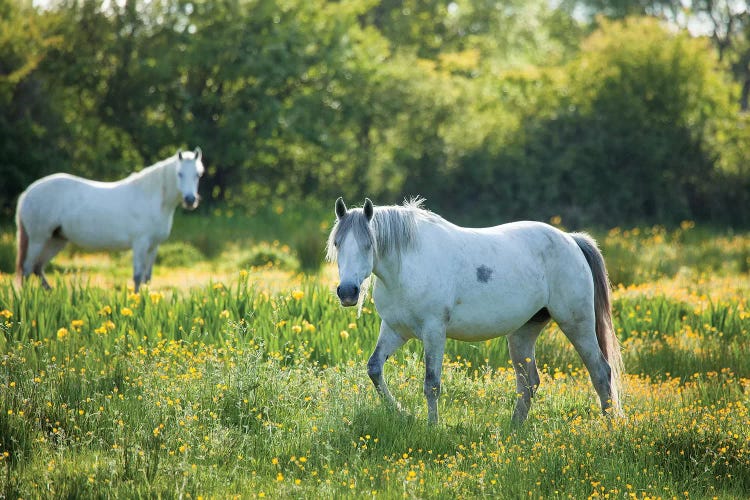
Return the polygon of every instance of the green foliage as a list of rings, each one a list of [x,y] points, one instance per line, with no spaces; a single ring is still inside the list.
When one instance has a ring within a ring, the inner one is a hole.
[[[0,273],[15,273],[16,267],[16,240],[14,232],[9,231],[0,233]]]
[[[206,258],[199,250],[189,243],[183,242],[168,242],[159,246],[156,259],[156,265],[162,265],[168,267],[189,267],[201,262]]]
[[[547,2],[464,0],[455,2],[290,0],[282,3],[270,0],[128,2],[112,5],[88,0],[59,2],[44,11],[3,3],[3,66],[12,70],[0,83],[2,97],[0,162],[9,167],[0,184],[0,202],[8,215],[19,192],[35,178],[59,170],[105,180],[115,179],[186,147],[202,146],[208,171],[201,184],[205,201],[252,213],[295,200],[360,199],[367,195],[384,205],[418,193],[451,219],[477,224],[517,218],[545,219],[558,214],[574,226],[655,223],[674,225],[685,218],[743,226],[748,223],[748,171],[744,166],[747,131],[736,105],[737,91],[724,65],[708,43],[649,19],[627,18],[619,22],[599,21],[593,34],[571,14],[570,1],[555,9]],[[206,254],[220,253],[206,237],[192,242]]]
[[[747,235],[729,234],[719,234],[701,229],[694,229],[694,223],[684,220],[679,228],[671,231],[659,226],[626,230],[615,228],[611,230],[599,241],[606,260],[610,279],[613,284],[626,286],[643,283],[657,279],[674,277],[680,274],[690,277],[705,275],[736,275],[746,273],[750,265],[750,240]]]
[[[267,267],[274,267],[283,270],[295,270],[298,266],[298,262],[291,254],[288,245],[281,246],[277,242],[273,244],[263,243],[254,246],[247,251],[245,256],[240,263],[240,268]]]
[[[720,191],[722,185],[703,181],[723,177],[714,160],[724,152],[717,151],[709,138],[733,115],[732,90],[716,67],[718,62],[704,43],[685,34],[672,34],[652,20],[630,19],[621,23],[605,23],[583,43],[581,54],[565,66],[553,69],[508,74],[502,81],[507,109],[520,113],[520,121],[487,123],[490,127],[505,128],[507,137],[493,140],[506,145],[495,152],[470,150],[456,170],[453,183],[433,182],[431,199],[445,200],[453,195],[457,202],[494,206],[500,202],[500,210],[509,218],[548,218],[556,214],[575,226],[605,219],[633,223],[648,220],[675,224],[684,219],[703,219],[723,213],[732,220],[731,200]],[[489,138],[498,133],[485,132]]]
[[[51,172],[52,165],[66,165],[65,157],[60,157],[50,140],[54,140],[54,132],[60,126],[61,112],[53,97],[45,92],[45,80],[36,73],[40,63],[60,40],[49,34],[46,20],[38,16],[30,6],[13,0],[0,0],[0,90],[0,163],[2,170],[0,177],[0,214],[9,211],[19,193],[37,177]]]
[[[320,270],[321,266],[325,259],[325,254],[326,236],[323,232],[320,227],[312,227],[305,228],[297,232],[294,237],[293,245],[294,251],[299,261],[300,271],[311,273],[315,273]]]

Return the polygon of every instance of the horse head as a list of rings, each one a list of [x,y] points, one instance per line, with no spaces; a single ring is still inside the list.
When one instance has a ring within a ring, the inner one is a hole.
[[[362,208],[348,210],[342,198],[337,198],[335,205],[335,210],[337,221],[331,233],[328,243],[328,259],[337,261],[340,282],[336,289],[338,298],[343,306],[353,306],[358,303],[363,282],[371,275],[377,250],[375,235],[370,224],[374,214],[374,208],[372,202],[366,198]]]
[[[200,148],[196,147],[195,151],[185,153],[181,151],[178,152],[178,165],[177,167],[178,187],[181,197],[183,207],[192,210],[196,208],[199,202],[198,187],[199,181],[204,172],[204,167],[201,160],[202,152]]]

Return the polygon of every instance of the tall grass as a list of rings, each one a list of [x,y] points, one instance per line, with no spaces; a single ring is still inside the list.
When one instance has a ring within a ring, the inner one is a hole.
[[[709,273],[714,275],[745,274],[750,270],[750,234],[737,234],[731,231],[722,233],[705,229],[696,229],[692,222],[686,221],[678,228],[669,230],[661,226],[627,229],[615,228],[599,239],[607,264],[611,281],[615,284],[628,285],[642,283],[665,277],[672,277],[681,272],[687,272],[695,276]]]
[[[188,236],[196,221],[186,219],[162,266],[184,274],[185,244],[232,270],[188,289],[157,285],[134,294],[124,286],[100,288],[78,277],[56,274],[54,290],[44,292],[33,279],[21,290],[7,277],[0,277],[0,497],[362,497],[586,497],[590,496],[745,497],[750,489],[750,415],[746,394],[750,387],[748,274],[740,274],[745,237],[703,240],[684,228],[677,251],[668,255],[665,240],[611,233],[604,244],[630,249],[635,266],[630,284],[614,290],[614,323],[622,343],[626,369],[625,418],[610,421],[600,416],[588,375],[564,334],[553,323],[541,334],[536,350],[543,378],[527,423],[518,430],[510,427],[515,385],[504,339],[478,343],[449,342],[446,350],[440,427],[426,425],[421,344],[410,341],[385,366],[385,376],[402,409],[396,412],[380,404],[366,373],[366,360],[376,341],[379,319],[372,302],[365,303],[361,316],[339,305],[327,280],[331,268],[311,277],[264,267],[244,268],[238,264],[257,244],[292,255],[293,243],[266,232],[268,244],[254,239],[212,242],[219,250],[207,250]],[[626,252],[616,258],[609,253],[608,266],[625,269]],[[228,226],[245,227],[224,213]],[[667,264],[688,254],[680,266]]]
[[[253,274],[242,272],[231,282],[168,292],[145,290],[138,294],[59,281],[50,293],[32,285],[20,290],[2,282],[3,353],[0,375],[0,452],[4,469],[0,489],[6,497],[179,496],[401,496],[580,497],[592,495],[743,496],[750,487],[750,413],[745,396],[749,363],[738,357],[736,366],[702,364],[704,355],[690,344],[682,350],[681,335],[704,321],[722,320],[722,341],[741,350],[747,339],[746,321],[736,320],[734,311],[747,311],[747,302],[688,303],[669,298],[639,299],[626,290],[617,292],[615,320],[624,336],[627,377],[626,419],[610,421],[600,417],[587,374],[573,359],[556,353],[548,359],[530,419],[522,429],[510,428],[514,384],[512,371],[500,358],[501,341],[460,352],[458,343],[449,347],[441,406],[444,423],[437,428],[427,426],[422,391],[423,365],[415,345],[407,345],[386,365],[386,377],[403,410],[395,413],[379,403],[366,374],[364,361],[377,335],[377,313],[368,307],[361,316],[339,307],[328,288],[311,279],[277,294],[254,287]],[[540,339],[540,357],[562,351],[554,328]],[[676,377],[684,360],[692,361],[700,371]],[[646,338],[662,339],[662,343],[631,344]],[[648,363],[641,357],[645,347],[653,352]]]

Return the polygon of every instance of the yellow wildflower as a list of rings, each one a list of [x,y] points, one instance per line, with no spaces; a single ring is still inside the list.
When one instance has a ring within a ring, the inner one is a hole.
[[[298,301],[304,297],[304,292],[300,290],[294,290],[291,295],[293,299]]]
[[[69,332],[67,328],[63,327],[58,330],[56,335],[58,340],[63,340],[68,336]]]
[[[127,307],[123,307],[121,310],[121,314],[124,316],[132,316],[133,314],[133,310]]]

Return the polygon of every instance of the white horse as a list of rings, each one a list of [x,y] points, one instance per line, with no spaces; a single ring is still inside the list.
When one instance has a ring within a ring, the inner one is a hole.
[[[602,256],[593,240],[586,234],[564,232],[540,222],[519,222],[478,229],[459,227],[420,207],[423,200],[413,200],[401,206],[375,207],[368,198],[362,209],[348,210],[340,197],[334,206],[337,220],[328,240],[327,258],[337,262],[340,282],[336,292],[343,306],[358,304],[363,282],[372,273],[377,277],[372,297],[382,320],[377,344],[368,362],[368,373],[377,391],[387,402],[396,405],[383,379],[382,372],[386,359],[409,339],[416,338],[423,342],[426,371],[424,386],[430,423],[438,423],[438,398],[446,337],[467,341],[480,341],[506,335],[516,378],[517,399],[512,420],[519,424],[526,419],[534,393],[540,382],[535,360],[535,342],[540,332],[552,317],[576,348],[588,370],[604,412],[620,412],[620,378],[622,362],[618,341],[612,328],[609,283]]]
[[[133,278],[136,292],[142,282],[149,282],[158,247],[170,235],[175,209],[181,202],[186,209],[197,208],[199,197],[197,193],[199,180],[204,171],[199,147],[193,152],[181,152],[116,182],[98,182],[66,174],[55,174],[37,180],[22,193],[17,204],[16,219],[18,234],[17,273],[22,281],[32,272],[38,276],[46,289],[50,287],[43,272],[46,265],[69,241],[84,248],[100,250],[133,249]]]

